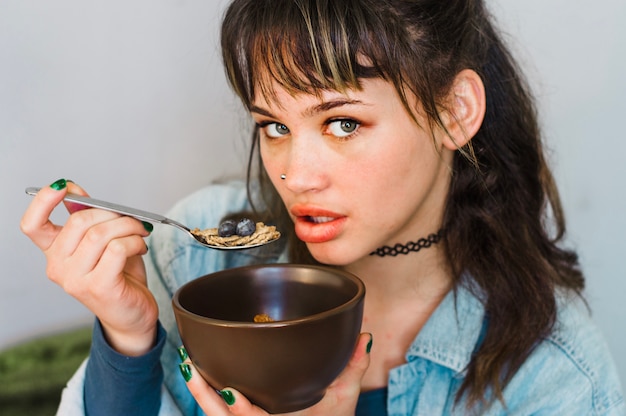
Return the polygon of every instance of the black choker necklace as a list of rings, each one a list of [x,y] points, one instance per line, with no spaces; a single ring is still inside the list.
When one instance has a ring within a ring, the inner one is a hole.
[[[415,242],[409,242],[405,244],[396,244],[392,247],[386,246],[381,247],[370,253],[370,256],[375,255],[382,257],[389,256],[396,256],[400,254],[408,254],[411,252],[417,252],[424,248],[428,248],[440,241],[443,232],[440,230],[436,233],[430,234],[425,238],[421,238]]]

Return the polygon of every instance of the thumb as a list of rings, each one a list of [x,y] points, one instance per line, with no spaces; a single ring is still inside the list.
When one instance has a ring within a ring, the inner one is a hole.
[[[345,371],[346,371],[354,377],[360,380],[362,379],[370,363],[370,352],[373,345],[373,335],[370,333],[362,333],[359,337],[355,351]]]
[[[328,390],[338,389],[337,390],[349,389],[347,390],[357,389],[356,394],[360,393],[360,383],[370,363],[370,353],[373,343],[373,335],[370,333],[360,333],[355,350],[349,362],[346,367],[335,381],[330,385]]]
[[[83,196],[89,196],[87,192],[81,187],[77,185],[71,180],[67,180],[67,192],[70,193]],[[64,201],[64,204],[69,213],[71,214],[78,211],[89,208],[88,207],[76,202]]]

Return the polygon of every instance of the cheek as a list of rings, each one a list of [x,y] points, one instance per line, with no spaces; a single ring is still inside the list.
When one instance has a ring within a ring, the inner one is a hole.
[[[381,149],[376,158],[370,158],[364,165],[360,165],[360,171],[357,182],[354,186],[360,186],[365,196],[364,205],[368,205],[374,210],[382,211],[381,215],[387,216],[390,205],[399,209],[405,206],[409,200],[418,195],[428,192],[440,171],[440,157],[430,142],[422,144],[404,141],[395,143],[386,149]]]
[[[284,201],[285,195],[285,181],[281,179],[281,175],[286,173],[286,157],[280,152],[270,146],[263,146],[262,141],[259,145],[259,152],[263,166],[268,176],[274,187]]]
[[[263,165],[268,174],[273,182],[275,177],[279,177],[281,173],[281,166],[278,155],[274,152],[268,150],[268,147],[264,145],[262,140],[260,140],[259,143],[260,154]]]
[[[405,182],[409,176],[413,175],[420,164],[424,162],[421,157],[421,152],[414,143],[407,145],[406,141],[400,141],[380,149],[371,157],[363,161],[360,165],[360,171],[368,177],[368,179],[382,186],[393,187],[399,183]]]

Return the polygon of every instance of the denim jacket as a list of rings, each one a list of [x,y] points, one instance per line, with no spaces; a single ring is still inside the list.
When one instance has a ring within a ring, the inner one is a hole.
[[[413,342],[406,354],[406,363],[389,371],[387,414],[395,416],[426,415],[626,415],[624,399],[616,369],[602,336],[590,319],[586,308],[579,299],[562,294],[558,296],[558,321],[551,335],[539,343],[503,391],[504,403],[496,401],[488,408],[468,408],[464,397],[455,402],[457,392],[465,377],[465,370],[487,324],[483,304],[468,290],[460,286],[456,293],[450,292],[438,307]],[[150,288],[159,303],[161,323],[168,333],[161,359],[164,371],[164,385],[160,415],[202,415],[178,371],[179,358],[176,350],[181,344],[171,306],[171,296],[181,285],[194,278],[222,269],[252,264],[287,262],[284,242],[279,241],[259,249],[226,252],[206,249],[194,243],[189,237],[172,227],[158,226],[151,236],[146,264]],[[232,182],[225,184],[216,184],[196,192],[177,204],[168,216],[192,227],[206,228],[215,226],[226,213],[248,208],[244,182]],[[83,365],[70,382],[64,394],[59,414],[82,414],[82,390]]]

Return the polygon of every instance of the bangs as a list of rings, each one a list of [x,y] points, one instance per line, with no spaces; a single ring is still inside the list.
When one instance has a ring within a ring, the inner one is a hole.
[[[399,74],[393,74],[380,41],[373,42],[375,30],[370,16],[364,16],[357,3],[348,0],[339,2],[335,1],[249,0],[245,6],[227,12],[222,32],[222,47],[224,63],[229,81],[245,105],[249,108],[258,92],[268,101],[275,101],[274,82],[292,94],[303,93],[316,94],[324,90],[360,89],[359,79],[379,77],[384,78],[396,78]]]

